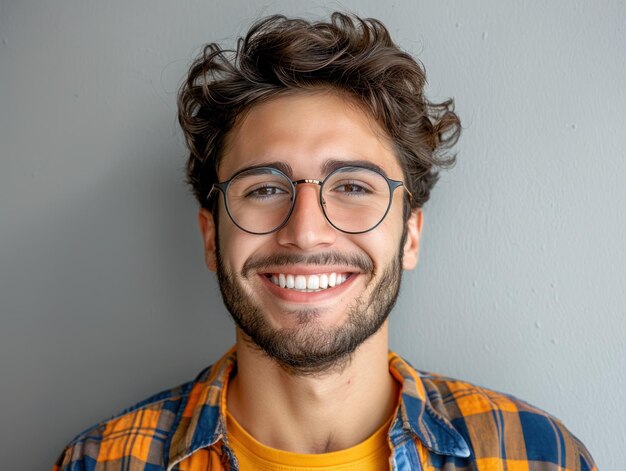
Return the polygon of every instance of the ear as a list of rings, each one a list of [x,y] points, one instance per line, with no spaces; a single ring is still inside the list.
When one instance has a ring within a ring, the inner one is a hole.
[[[203,208],[201,208],[198,215],[198,219],[204,247],[205,262],[208,268],[213,272],[217,271],[216,238],[216,229],[213,214],[209,211]]]
[[[419,245],[423,222],[423,210],[419,209],[413,209],[407,223],[406,229],[407,231],[407,235],[403,250],[403,270],[411,270],[415,268],[417,264],[419,256]]]

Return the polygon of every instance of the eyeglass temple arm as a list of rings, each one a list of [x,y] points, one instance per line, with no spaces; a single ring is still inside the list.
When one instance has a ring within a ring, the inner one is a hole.
[[[414,201],[414,198],[411,191],[408,189],[404,183],[402,183],[402,186],[407,193],[409,197],[411,203],[415,202]]]
[[[410,202],[412,203],[414,202],[414,198],[412,193],[404,183],[405,182],[394,180],[389,180],[391,184],[392,188],[392,191],[395,191],[396,188],[401,187],[405,190],[409,197]]]
[[[222,183],[213,183],[211,187],[211,188],[207,194],[206,198],[207,200],[211,197],[215,190],[218,190],[225,194],[226,186],[229,182],[224,182]]]

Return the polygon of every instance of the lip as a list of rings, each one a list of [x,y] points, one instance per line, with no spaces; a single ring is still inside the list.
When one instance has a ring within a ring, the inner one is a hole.
[[[323,301],[340,295],[348,289],[361,274],[356,272],[351,272],[350,276],[340,285],[315,292],[301,292],[285,288],[281,288],[273,283],[265,274],[273,272],[268,272],[257,274],[261,281],[273,295],[284,301],[296,303],[313,303]],[[321,266],[309,272],[302,270],[297,270],[294,274],[313,274],[332,273],[326,269],[320,270]],[[350,271],[344,269],[341,273],[346,273]],[[282,271],[279,273],[291,273],[288,271]]]
[[[297,275],[305,275],[305,276],[317,274],[317,275],[334,273],[341,273],[360,274],[357,268],[353,267],[334,265],[311,265],[307,266],[292,265],[288,266],[281,266],[266,268],[263,269],[262,275],[277,274],[279,273]]]

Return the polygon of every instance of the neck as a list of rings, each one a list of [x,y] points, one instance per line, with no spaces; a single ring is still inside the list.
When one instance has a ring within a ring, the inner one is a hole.
[[[227,394],[228,410],[242,426],[257,440],[267,446],[287,451],[302,453],[321,453],[345,449],[360,443],[371,435],[391,417],[397,405],[398,386],[388,371],[388,330],[386,321],[379,331],[358,347],[351,359],[342,368],[310,376],[298,376],[287,372],[263,353],[245,341],[241,332],[237,331],[237,345],[238,367],[237,374],[229,383]]]

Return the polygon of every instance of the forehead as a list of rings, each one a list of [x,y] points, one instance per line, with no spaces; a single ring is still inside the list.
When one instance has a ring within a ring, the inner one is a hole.
[[[355,161],[369,162],[381,168],[391,178],[402,179],[402,172],[391,143],[385,132],[365,110],[351,99],[329,91],[280,96],[253,106],[227,136],[224,150],[218,169],[218,177],[222,182],[241,169],[276,162],[285,162],[293,171],[292,178],[323,178],[329,161],[344,161],[348,164]]]

